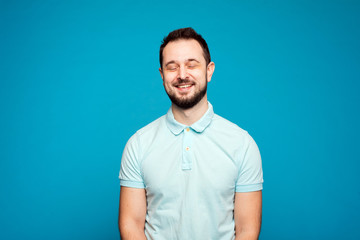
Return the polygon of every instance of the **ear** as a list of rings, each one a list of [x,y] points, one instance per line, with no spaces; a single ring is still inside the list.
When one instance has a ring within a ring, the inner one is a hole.
[[[161,67],[160,66],[159,70],[162,80],[164,80],[163,71]]]
[[[215,69],[215,64],[214,62],[210,62],[207,67],[207,81],[210,82]]]

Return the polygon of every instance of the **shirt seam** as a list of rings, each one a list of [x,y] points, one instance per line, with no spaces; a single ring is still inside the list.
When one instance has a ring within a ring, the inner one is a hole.
[[[244,153],[242,158],[240,160],[240,155],[239,157],[240,153],[241,155],[240,146],[236,154],[236,159],[240,162],[236,165],[238,165],[238,172],[237,177],[235,182],[235,186],[237,186],[237,184],[236,184],[239,179],[242,168],[243,167],[245,158],[248,152],[250,146],[250,142],[248,141],[245,143],[247,144],[245,153]],[[246,131],[247,135],[248,137],[248,134]]]
[[[138,150],[138,159],[137,159],[139,166],[140,173],[142,180],[142,182],[145,186],[143,171],[142,162],[143,164],[142,148],[141,149],[140,138],[141,135],[138,130],[137,132],[137,136],[136,139]]]

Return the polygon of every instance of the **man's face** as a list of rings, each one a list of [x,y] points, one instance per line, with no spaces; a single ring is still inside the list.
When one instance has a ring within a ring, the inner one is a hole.
[[[203,51],[199,43],[195,40],[189,39],[191,40],[178,40],[167,44],[163,51],[163,58],[162,69],[160,68],[160,73],[163,80],[163,84],[167,93],[173,104],[174,104],[180,108],[187,109],[194,106],[206,96],[207,84],[211,79],[214,68],[214,63],[210,63],[206,67],[206,62],[203,55]]]

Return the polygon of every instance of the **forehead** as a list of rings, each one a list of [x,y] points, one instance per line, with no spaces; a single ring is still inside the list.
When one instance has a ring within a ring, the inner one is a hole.
[[[183,39],[171,42],[170,42],[166,45],[163,51],[163,62],[165,63],[169,61],[185,61],[189,59],[195,59],[201,61],[205,61],[203,54],[203,51],[201,46],[196,40],[192,39],[186,40]]]

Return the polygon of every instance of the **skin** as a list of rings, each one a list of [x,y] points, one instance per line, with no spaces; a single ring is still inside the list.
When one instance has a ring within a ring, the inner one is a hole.
[[[159,69],[165,90],[176,97],[182,99],[187,99],[192,97],[210,82],[216,65],[211,61],[208,65],[203,55],[203,51],[199,43],[195,40],[177,40],[166,45],[163,52],[163,61],[162,68]],[[121,187],[119,213],[119,227],[122,240],[142,239],[146,239],[144,231],[146,212],[146,194],[145,189],[141,189]],[[235,193],[234,208],[234,215],[236,240],[253,240],[258,239],[261,224],[262,192],[257,190],[256,192],[240,193]],[[194,106],[188,109],[184,109],[172,104],[172,109],[175,119],[182,124],[189,126],[196,122],[204,115],[208,108],[207,97],[206,93],[203,98]],[[186,83],[181,83],[180,79],[186,80]],[[186,86],[184,89],[179,86]]]
[[[120,191],[119,212],[119,217],[118,222],[120,234],[122,240],[147,240],[144,232],[146,212],[146,198],[145,189],[140,189],[125,187],[122,186]]]
[[[235,240],[257,240],[260,234],[262,210],[262,191],[254,191],[256,192],[237,193],[235,194],[234,209],[235,233]]]
[[[176,40],[178,41],[171,42],[167,44],[163,51],[163,61],[162,68],[159,69],[165,90],[169,93],[173,93],[177,98],[190,98],[197,92],[206,85],[206,82],[210,82],[216,65],[211,61],[206,67],[206,61],[203,55],[203,51],[199,43],[195,40]],[[190,126],[202,117],[208,109],[207,98],[207,93],[198,104],[189,109],[182,109],[173,104],[172,105],[172,109],[175,119],[181,123]],[[191,87],[183,89],[176,87],[179,79],[184,79],[188,80],[192,83]]]

